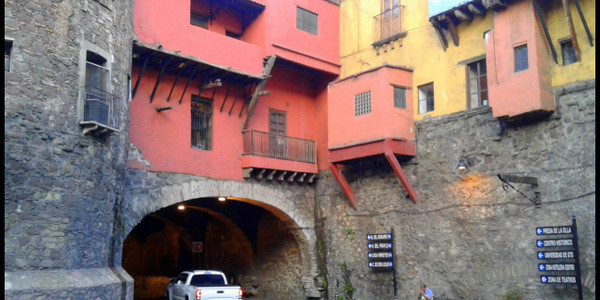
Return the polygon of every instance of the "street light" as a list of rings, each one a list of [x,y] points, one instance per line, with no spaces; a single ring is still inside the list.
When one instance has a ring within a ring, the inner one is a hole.
[[[185,205],[181,204],[179,204],[177,208],[177,209],[181,211],[185,210]]]
[[[224,202],[225,200],[226,202],[226,198],[221,196],[219,198],[218,196],[218,201]]]

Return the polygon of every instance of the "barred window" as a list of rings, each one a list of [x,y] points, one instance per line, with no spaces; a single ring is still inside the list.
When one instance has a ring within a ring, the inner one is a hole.
[[[355,116],[358,116],[367,114],[371,112],[371,96],[370,91],[369,91],[359,94],[355,95],[355,100],[354,98],[355,106]]]
[[[196,95],[192,95],[191,104],[191,143],[192,147],[202,150],[211,150],[211,129],[212,109],[210,100]]]

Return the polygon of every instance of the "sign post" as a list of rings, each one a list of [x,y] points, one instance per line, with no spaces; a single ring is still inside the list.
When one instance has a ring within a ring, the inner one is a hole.
[[[537,259],[541,261],[538,265],[538,269],[541,273],[540,280],[541,284],[577,284],[578,296],[579,300],[583,300],[579,256],[576,220],[573,215],[572,221],[572,225],[568,226],[540,227],[536,227],[536,236],[560,235],[560,238],[540,239],[536,239],[536,246],[540,251],[537,252]]]
[[[393,278],[394,298],[397,296],[396,273],[395,268],[394,245],[393,227],[390,233],[376,234],[367,234],[368,250],[373,252],[368,252],[368,257],[369,261],[368,265],[371,269],[379,271],[392,271]]]

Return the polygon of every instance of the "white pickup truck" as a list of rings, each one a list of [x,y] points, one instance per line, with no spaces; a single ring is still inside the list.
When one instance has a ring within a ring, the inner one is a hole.
[[[177,278],[172,278],[167,288],[166,294],[167,300],[237,300],[242,299],[243,293],[240,286],[228,285],[226,277],[223,272],[208,270],[197,270],[193,271],[185,271],[179,274]]]

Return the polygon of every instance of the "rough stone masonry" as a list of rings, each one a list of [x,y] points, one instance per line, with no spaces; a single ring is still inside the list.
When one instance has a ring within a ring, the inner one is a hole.
[[[393,227],[396,236],[395,251],[397,271],[398,299],[415,299],[420,283],[426,283],[434,292],[436,299],[500,299],[510,293],[518,293],[525,299],[575,299],[577,295],[572,287],[557,285],[542,286],[537,268],[535,227],[570,225],[572,216],[576,217],[578,225],[584,299],[595,299],[595,80],[556,89],[557,110],[549,116],[500,127],[500,122],[493,118],[489,108],[473,109],[442,117],[417,122],[417,157],[401,164],[420,199],[413,204],[384,158],[367,159],[347,166],[343,171],[358,199],[358,210],[352,210],[338,185],[328,173],[321,174],[316,193],[317,201],[321,204],[317,231],[324,235],[326,264],[320,269],[327,283],[329,299],[391,299],[393,295],[392,273],[374,273],[368,267],[366,234],[390,232]],[[503,186],[497,174],[512,174],[539,178],[537,189],[527,184],[512,184],[519,192]],[[457,171],[457,165],[461,156],[469,158],[473,164],[468,171]],[[533,199],[535,191],[540,191],[542,204],[538,209],[527,197]]]

